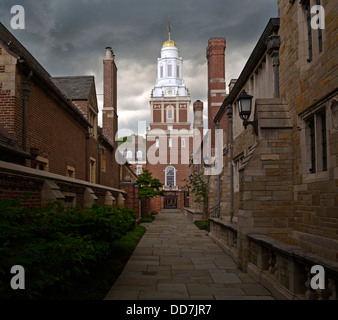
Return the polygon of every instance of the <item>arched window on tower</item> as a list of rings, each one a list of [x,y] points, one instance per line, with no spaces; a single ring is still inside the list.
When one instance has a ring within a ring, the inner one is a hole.
[[[172,66],[170,63],[168,66],[168,77],[172,77]]]
[[[167,120],[174,120],[174,111],[172,106],[170,106],[172,105],[168,106],[167,111]]]
[[[142,151],[140,150],[138,150],[136,156],[138,161],[141,161],[142,159]]]
[[[126,156],[127,160],[132,160],[133,154],[132,155],[132,151],[129,150],[126,152]]]
[[[166,169],[166,177],[165,182],[166,180],[166,186],[175,186],[176,184],[176,172],[175,167],[171,166],[168,166]]]

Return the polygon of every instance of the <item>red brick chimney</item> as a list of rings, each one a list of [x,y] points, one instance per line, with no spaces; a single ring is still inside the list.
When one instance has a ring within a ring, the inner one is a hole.
[[[115,57],[111,47],[106,47],[106,55],[103,61],[103,93],[104,97],[102,123],[104,133],[111,143],[115,146],[115,135],[118,129],[117,112],[117,68],[114,59]]]
[[[226,96],[225,69],[225,56],[226,42],[225,38],[211,38],[208,42],[208,46],[206,51],[207,55],[208,69],[208,127],[211,131],[211,144],[212,150],[215,146],[215,125],[213,121],[214,118],[218,112]]]
[[[194,154],[194,164],[201,164],[202,162],[202,154],[201,143],[203,139],[203,131],[204,127],[203,120],[203,102],[199,100],[198,100],[194,102],[193,107],[193,130],[198,129],[199,131],[199,136],[196,136],[196,133],[194,132],[193,142]],[[199,154],[197,150],[199,150]]]
[[[193,128],[199,129],[201,133],[201,138],[203,138],[203,102],[199,100],[198,100],[194,102],[193,107],[193,111],[194,119]]]

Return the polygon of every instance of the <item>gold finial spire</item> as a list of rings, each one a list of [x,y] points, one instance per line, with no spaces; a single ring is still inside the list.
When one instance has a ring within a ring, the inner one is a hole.
[[[177,47],[176,43],[175,42],[171,40],[171,31],[172,29],[170,17],[169,15],[168,25],[167,29],[168,27],[169,40],[168,40],[163,44],[162,48],[167,47]]]
[[[170,40],[171,32],[172,26],[171,28],[170,14],[169,16],[168,24],[168,28],[169,34],[168,32],[169,36],[169,40]]]

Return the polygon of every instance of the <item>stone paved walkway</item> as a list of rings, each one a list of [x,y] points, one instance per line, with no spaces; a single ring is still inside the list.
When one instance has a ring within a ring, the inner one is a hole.
[[[211,300],[273,299],[270,292],[249,275],[238,270],[232,258],[223,251],[213,240],[209,238],[206,231],[200,230],[181,213],[159,213],[151,224],[145,224],[147,230],[129,260],[120,276],[106,296],[105,300]]]

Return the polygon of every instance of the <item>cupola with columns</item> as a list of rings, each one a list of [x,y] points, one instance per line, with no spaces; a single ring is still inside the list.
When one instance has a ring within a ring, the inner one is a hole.
[[[152,92],[152,97],[159,97],[166,96],[164,97],[179,96],[189,96],[189,92],[184,83],[183,76],[183,59],[179,57],[179,53],[178,48],[176,44],[171,38],[171,27],[169,22],[169,39],[163,43],[161,50],[161,55],[157,62],[157,74],[156,83]]]

